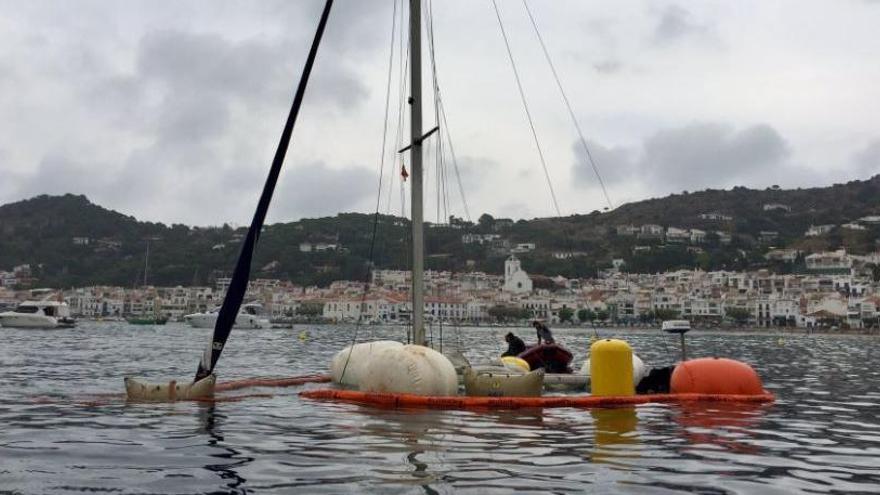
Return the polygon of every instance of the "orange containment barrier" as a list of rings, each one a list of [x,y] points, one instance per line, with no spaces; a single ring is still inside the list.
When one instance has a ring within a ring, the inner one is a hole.
[[[253,387],[287,387],[300,385],[308,383],[324,383],[332,381],[330,375],[303,375],[301,376],[274,378],[254,378],[235,380],[227,382],[219,383],[215,386],[215,392],[219,392],[236,390]]]
[[[699,358],[677,364],[671,377],[670,390],[673,394],[678,393],[688,393],[738,395],[750,395],[763,393],[763,386],[760,378],[751,366],[739,361],[723,358]]]
[[[652,403],[681,403],[707,401],[765,403],[774,401],[774,395],[763,391],[759,394],[748,395],[700,394],[660,394],[625,396],[609,396],[603,397],[582,395],[578,396],[510,397],[425,396],[401,394],[378,393],[331,389],[317,389],[300,392],[299,396],[310,399],[340,401],[389,408],[464,409],[510,409],[533,408],[593,408],[612,407]]]

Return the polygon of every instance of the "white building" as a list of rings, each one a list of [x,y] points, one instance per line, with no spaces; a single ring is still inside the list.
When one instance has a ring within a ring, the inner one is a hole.
[[[810,226],[808,230],[806,231],[805,236],[810,237],[815,237],[820,236],[829,232],[836,226],[832,224],[826,225]]]
[[[505,278],[503,291],[517,293],[530,293],[532,290],[532,281],[524,270],[522,270],[520,262],[513,254],[505,261]]]

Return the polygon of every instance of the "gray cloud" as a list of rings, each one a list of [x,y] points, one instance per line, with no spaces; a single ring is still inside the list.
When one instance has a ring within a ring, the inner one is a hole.
[[[612,74],[620,72],[622,68],[622,65],[620,61],[608,59],[593,64],[593,68],[600,74]]]
[[[880,139],[876,139],[870,143],[863,149],[854,155],[853,160],[858,170],[862,175],[871,176],[878,174],[880,174]]]
[[[101,186],[107,184],[107,175],[99,173],[100,166],[78,162],[65,153],[52,152],[46,155],[40,162],[32,173],[18,178],[16,196],[23,198],[43,194],[63,194],[71,192],[88,190],[96,185]]]
[[[604,182],[610,184],[631,180],[637,171],[635,162],[636,156],[635,150],[624,147],[606,147],[593,141],[588,140],[587,145],[594,162]],[[575,156],[575,162],[572,168],[572,175],[576,185],[587,186],[599,186],[598,180],[580,141],[576,140],[571,146]]]
[[[726,125],[711,123],[703,123],[658,132],[645,141],[640,167],[642,173],[661,183],[686,186],[690,188],[716,186],[735,180],[749,177],[754,172],[770,166],[779,165],[789,154],[788,145],[775,129],[766,125],[756,125],[737,131]]]
[[[289,167],[283,174],[273,200],[273,218],[288,219],[295,216],[311,216],[334,215],[338,212],[355,210],[368,211],[376,207],[367,204],[375,200],[378,180],[374,172],[359,166],[349,166],[341,168],[329,168],[323,161]]]
[[[244,222],[253,210],[323,2],[272,0],[244,4],[238,0],[192,0],[185,2],[87,0],[62,2],[0,0],[4,13],[0,33],[0,149],[0,203],[48,192],[82,193],[107,206],[145,219],[197,223]],[[548,48],[584,126],[603,138],[590,144],[615,202],[688,189],[777,183],[784,187],[847,180],[878,171],[874,146],[850,157],[877,128],[875,88],[880,84],[880,72],[872,71],[880,12],[861,0],[831,4],[820,0],[799,2],[782,24],[776,10],[757,0],[744,0],[735,4],[650,3],[536,2],[533,7]],[[471,213],[495,212],[508,202],[513,211],[548,213],[549,201],[542,172],[534,163],[530,141],[522,138],[522,115],[492,13],[480,2],[435,2],[436,32],[444,100],[454,118],[454,132]],[[371,211],[374,185],[369,171],[352,166],[372,160],[379,145],[392,2],[385,0],[343,0],[335,3],[290,155],[290,163],[322,163],[314,180],[333,191],[318,201],[327,213],[353,208]],[[527,22],[510,15],[514,47],[561,202],[585,212],[603,205],[592,171],[578,154],[569,175],[554,167],[556,149],[565,154],[571,127],[560,119],[558,96]],[[281,221],[316,212],[312,203],[285,202]],[[351,176],[366,184],[367,193],[346,189]],[[450,204],[458,201],[450,176]],[[684,125],[709,119],[729,123]],[[392,186],[392,205],[399,203],[398,189]],[[814,19],[822,19],[824,30],[814,30]],[[295,166],[282,175],[302,173]],[[774,127],[748,125],[770,121]]]
[[[638,186],[653,194],[658,194],[709,187],[725,187],[743,183],[774,181],[797,169],[801,175],[810,171],[788,163],[789,147],[775,129],[766,125],[756,125],[738,130],[731,126],[715,123],[697,123],[685,127],[662,130],[648,137],[639,148],[621,146],[607,147],[595,142],[588,142],[589,149],[606,185],[610,187],[625,185],[630,188]],[[572,174],[576,186],[599,190],[599,183],[578,140],[571,145],[575,156]]]
[[[659,44],[666,44],[676,42],[683,39],[691,37],[710,38],[715,38],[715,33],[708,25],[699,23],[693,19],[693,15],[687,10],[677,5],[669,5],[659,14],[659,18],[653,32],[653,40]]]

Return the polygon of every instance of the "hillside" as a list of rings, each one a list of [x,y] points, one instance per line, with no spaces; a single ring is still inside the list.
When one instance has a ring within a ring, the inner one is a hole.
[[[499,274],[510,249],[517,249],[527,271],[546,275],[593,276],[614,259],[624,259],[628,271],[658,271],[687,267],[738,269],[766,267],[782,271],[798,270],[798,263],[768,262],[763,255],[772,248],[791,248],[809,252],[843,247],[856,254],[874,251],[880,234],[878,224],[863,221],[859,230],[840,226],[880,212],[880,175],[871,179],[821,188],[786,190],[775,188],[756,190],[739,187],[729,190],[707,190],[626,204],[610,212],[557,218],[512,221],[484,215],[474,224],[453,218],[450,225],[428,225],[426,240],[428,268],[462,271],[479,270]],[[142,283],[146,244],[150,245],[149,283],[160,285],[207,284],[232,269],[245,230],[228,227],[194,227],[145,222],[91,203],[85,196],[43,196],[0,206],[0,270],[9,270],[16,265],[31,264],[38,285],[64,287],[98,284],[131,286]],[[363,279],[369,257],[373,215],[346,213],[337,216],[266,225],[256,253],[254,275],[292,280],[298,283],[324,285],[336,279]],[[408,258],[409,222],[405,219],[381,215],[374,250],[374,265],[381,268],[406,268]],[[811,225],[828,225],[828,232],[808,237],[804,235]],[[670,226],[686,232],[674,240]],[[651,234],[652,224],[670,235]]]

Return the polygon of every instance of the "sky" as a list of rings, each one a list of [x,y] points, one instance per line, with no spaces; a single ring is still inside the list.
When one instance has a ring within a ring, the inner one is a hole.
[[[96,203],[145,220],[201,225],[248,224],[272,158],[324,2],[308,0],[228,1],[0,0],[0,204],[43,194],[84,194]],[[527,0],[613,205],[690,190],[734,187],[809,187],[869,178],[880,171],[880,0],[763,0],[676,2],[657,0],[584,1],[580,0]],[[436,136],[427,141],[425,215],[430,222],[453,215],[475,219],[483,212],[516,219],[555,216],[547,175],[563,215],[609,207],[563,102],[521,0],[497,0],[546,164],[545,175],[524,111],[491,0],[436,0],[432,6],[437,78],[449,126],[443,131],[447,180],[437,181]],[[399,184],[401,133],[397,122],[401,99],[399,33],[391,40],[396,0],[336,0],[268,220],[286,221],[353,211],[400,214],[410,209]],[[428,49],[424,53],[425,130],[436,125]],[[388,122],[384,116],[389,59],[393,60]],[[461,189],[452,163],[447,137],[452,141]]]

